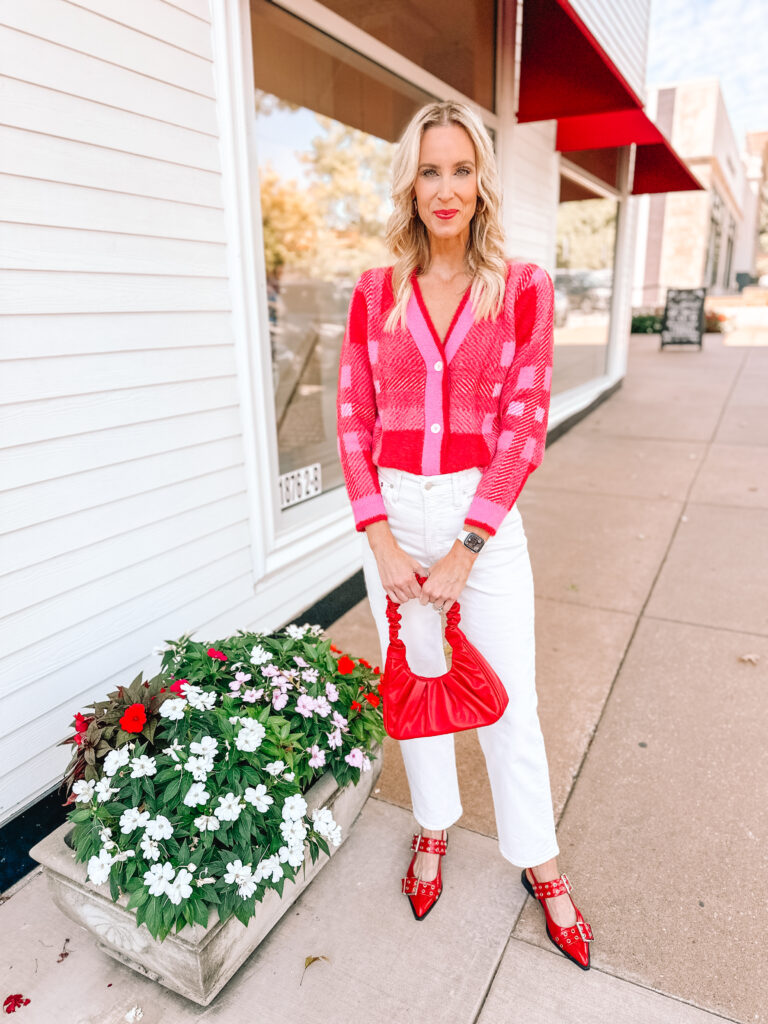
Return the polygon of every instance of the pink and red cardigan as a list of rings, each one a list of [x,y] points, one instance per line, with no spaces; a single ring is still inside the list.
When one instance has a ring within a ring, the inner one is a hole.
[[[444,342],[439,338],[427,310],[415,274],[413,291],[407,309],[407,328],[385,333],[383,323],[394,302],[390,266],[367,269],[358,279],[351,299],[340,359],[337,399],[337,445],[357,531],[363,531],[368,524],[387,518],[375,466],[389,466],[426,476],[455,472],[474,466],[484,469],[465,520],[494,534],[518,497],[528,476],[543,460],[550,400],[553,357],[553,283],[546,271],[532,263],[508,262],[504,307],[496,320],[475,321],[468,288],[459,304]]]

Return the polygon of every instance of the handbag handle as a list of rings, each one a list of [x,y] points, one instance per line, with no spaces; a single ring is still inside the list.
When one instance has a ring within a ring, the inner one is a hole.
[[[402,617],[399,611],[399,604],[391,599],[387,593],[387,616],[389,623],[389,641],[403,646],[403,643],[399,636],[399,626]],[[459,602],[455,601],[446,613],[447,622],[446,629],[446,636],[449,629],[453,630],[458,627],[460,620],[460,607]],[[416,574],[417,581],[422,587],[427,577]]]

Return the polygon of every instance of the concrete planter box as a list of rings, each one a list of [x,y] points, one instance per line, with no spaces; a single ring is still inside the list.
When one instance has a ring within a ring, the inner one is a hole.
[[[137,928],[134,911],[124,909],[129,899],[125,894],[116,904],[109,898],[107,885],[102,890],[86,880],[86,863],[76,862],[66,839],[73,826],[67,822],[30,849],[30,855],[42,865],[53,900],[64,914],[93,933],[99,948],[116,959],[162,985],[203,1006],[208,1005],[328,861],[329,856],[321,852],[313,865],[309,856],[294,882],[286,882],[282,897],[270,889],[246,928],[234,917],[222,924],[212,906],[207,927],[187,926],[178,934],[172,932],[163,942],[155,941],[144,924]],[[369,796],[382,768],[382,747],[377,745],[371,755],[372,769],[361,776],[359,783],[340,790],[330,771],[321,776],[305,794],[309,812],[324,805],[331,808],[335,820],[341,827],[344,841]],[[341,848],[330,846],[331,856]]]

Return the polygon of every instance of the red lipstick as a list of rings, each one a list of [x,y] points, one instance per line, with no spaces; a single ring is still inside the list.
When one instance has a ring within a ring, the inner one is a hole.
[[[459,212],[455,209],[450,209],[448,210],[438,210],[434,212],[436,216],[442,219],[449,219]]]

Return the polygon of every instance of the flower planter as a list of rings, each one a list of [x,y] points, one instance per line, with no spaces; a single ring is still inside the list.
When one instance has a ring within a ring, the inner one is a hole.
[[[93,933],[100,949],[126,965],[200,1005],[208,1005],[293,903],[329,859],[329,855],[321,852],[313,865],[309,856],[295,881],[286,883],[282,897],[270,889],[246,927],[233,917],[222,925],[212,907],[207,928],[198,924],[169,935],[162,943],[153,939],[145,924],[136,927],[134,911],[125,909],[129,897],[123,895],[116,904],[109,898],[107,886],[97,887],[86,880],[86,864],[74,861],[74,855],[66,840],[73,827],[68,821],[33,847],[29,854],[43,866],[53,900],[64,914]],[[331,772],[326,772],[304,793],[309,812],[326,805],[341,828],[344,841],[371,792],[382,766],[382,748],[379,744],[374,751],[371,770],[361,775],[360,782],[340,790]],[[331,855],[341,848],[330,846]]]

